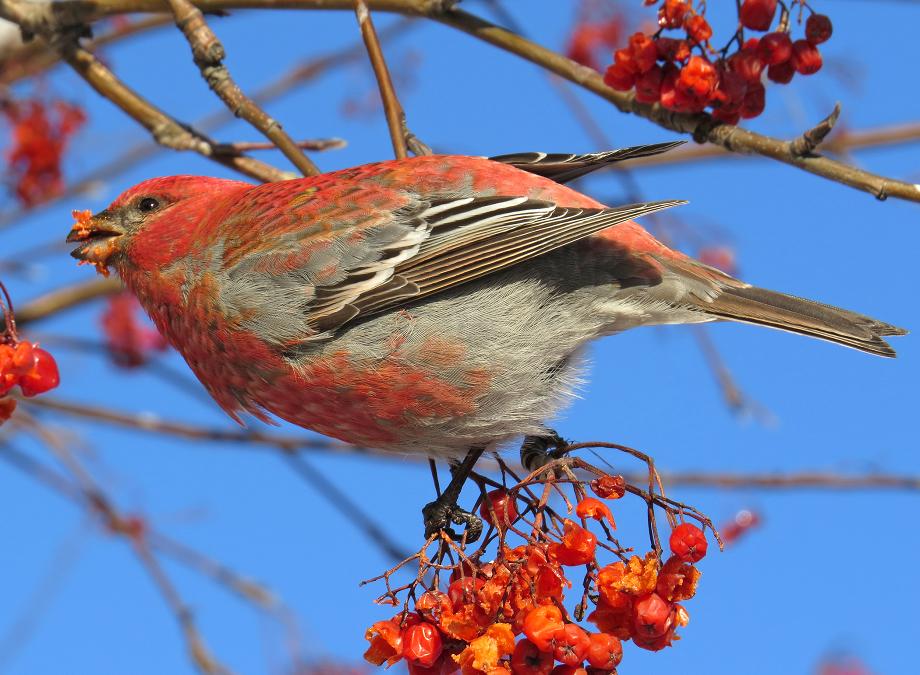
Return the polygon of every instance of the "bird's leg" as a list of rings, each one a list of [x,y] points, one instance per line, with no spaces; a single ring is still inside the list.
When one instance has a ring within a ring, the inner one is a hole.
[[[528,472],[532,472],[547,464],[548,462],[561,456],[559,451],[567,446],[568,442],[552,429],[548,429],[546,434],[526,436],[520,449],[520,458],[521,464]]]
[[[474,514],[463,510],[457,506],[457,502],[463,486],[473,469],[476,462],[484,452],[484,447],[474,447],[469,450],[463,461],[451,468],[452,476],[451,481],[437,499],[425,505],[422,510],[426,539],[439,531],[443,531],[454,540],[460,537],[449,527],[450,523],[465,526],[466,542],[471,543],[477,540],[481,534],[483,526],[481,519]]]

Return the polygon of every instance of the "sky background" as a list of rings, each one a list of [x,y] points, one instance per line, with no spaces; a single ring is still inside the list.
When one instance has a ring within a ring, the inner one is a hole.
[[[689,327],[638,330],[595,344],[592,383],[556,426],[568,439],[617,441],[654,455],[662,471],[762,472],[812,470],[859,474],[876,471],[920,475],[916,426],[920,353],[916,336],[897,339],[898,360],[884,360],[824,343],[747,326],[717,325],[708,330],[742,389],[770,415],[740,417],[729,411]],[[920,544],[916,533],[917,495],[894,491],[728,490],[675,488],[668,493],[723,523],[744,507],[761,513],[764,525],[721,555],[714,551],[700,565],[703,577],[697,597],[686,604],[692,619],[675,648],[652,654],[628,645],[621,673],[810,673],[828,655],[852,654],[880,675],[915,672]],[[188,442],[52,418],[87,446],[87,464],[125,510],[143,512],[162,530],[272,588],[296,614],[303,658],[361,661],[364,627],[393,613],[371,603],[379,588],[358,588],[358,582],[387,568],[389,560],[270,450]],[[649,199],[683,198],[678,243],[693,254],[700,239],[736,249],[741,277],[755,284],[854,309],[907,328],[920,329],[915,289],[920,213],[914,203],[887,202],[767,160],[730,160],[635,172],[642,194]],[[32,606],[35,621],[16,647],[0,643],[0,673],[179,674],[192,672],[174,619],[123,541],[105,534],[81,511],[21,474],[0,463],[0,641]],[[439,151],[489,155],[532,150],[575,152],[598,150],[536,67],[443,26],[423,24],[385,46],[413,132]],[[818,0],[813,5],[833,18],[836,35],[822,50],[828,67],[787,87],[768,86],[767,112],[748,127],[789,139],[825,116],[836,100],[843,104],[842,127],[860,129],[920,120],[912,53],[920,3]],[[228,50],[227,66],[248,92],[282,75],[292,64],[353,44],[358,33],[351,12],[239,12],[211,23]],[[362,61],[326,75],[266,106],[295,138],[338,136],[349,141],[345,149],[313,156],[326,171],[391,157],[383,115],[344,115],[374,92],[368,66]],[[166,564],[216,657],[238,673],[288,673],[291,659],[283,628],[201,576]],[[234,428],[214,404],[166,385],[148,373],[118,371],[102,356],[55,348],[63,380],[54,396],[218,428]],[[421,543],[420,507],[433,496],[427,465],[412,458],[334,457],[317,453],[308,458],[315,468],[365,507],[406,550]],[[202,81],[178,32],[167,28],[104,51],[106,59],[123,79],[181,120],[192,121],[220,107]],[[78,198],[61,202],[0,232],[2,257],[65,237],[73,208],[100,210],[124,188],[148,177],[180,173],[229,175],[196,155],[163,152]],[[44,82],[45,92],[85,105],[90,119],[68,156],[67,175],[77,178],[144,136],[136,125],[63,69]],[[532,38],[560,49],[574,23],[573,3],[531,0],[504,3]],[[63,249],[38,261],[28,277],[4,275],[17,302],[92,275],[90,267],[76,268]],[[668,140],[674,136],[640,119],[628,118],[592,95],[578,93],[617,147]],[[882,174],[920,182],[917,145],[860,152],[854,161]],[[99,339],[100,302],[30,327],[26,337],[65,335]],[[626,501],[615,508],[623,542],[645,546],[643,505]],[[583,182],[579,188],[609,203],[623,201],[622,182],[608,173]],[[221,140],[261,140],[256,131],[236,122],[214,134]],[[163,362],[187,374],[183,360],[171,353]],[[639,19],[652,16],[636,2],[624,2]],[[21,441],[16,446],[44,459],[43,450]],[[489,15],[484,3],[467,2],[467,10]],[[639,468],[612,455],[618,469]],[[379,15],[381,28],[395,18]]]

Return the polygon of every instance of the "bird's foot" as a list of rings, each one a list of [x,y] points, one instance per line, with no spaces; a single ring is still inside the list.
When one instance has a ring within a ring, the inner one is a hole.
[[[452,524],[464,526],[465,542],[470,543],[475,542],[480,537],[483,527],[482,520],[476,515],[462,509],[456,504],[444,499],[442,496],[424,506],[422,510],[426,539],[441,531],[454,540],[462,538],[449,526]]]
[[[546,434],[526,436],[520,449],[520,458],[521,464],[527,471],[532,472],[544,466],[549,462],[560,457],[562,451],[569,443],[555,431],[549,428]]]

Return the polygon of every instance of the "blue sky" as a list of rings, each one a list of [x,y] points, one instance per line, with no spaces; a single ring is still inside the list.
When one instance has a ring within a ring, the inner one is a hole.
[[[920,474],[916,435],[920,351],[913,336],[898,339],[898,360],[883,360],[816,341],[745,326],[717,325],[709,332],[744,392],[771,412],[772,422],[740,418],[727,410],[689,328],[637,330],[596,344],[592,383],[556,427],[568,438],[618,441],[653,454],[663,471],[785,472],[804,470]],[[687,604],[692,618],[678,646],[653,655],[628,646],[622,673],[809,673],[826,654],[853,653],[877,673],[913,673],[912,640],[918,633],[916,494],[889,492],[677,490],[671,492],[723,523],[741,508],[756,508],[765,524],[734,547],[705,559],[699,595]],[[53,421],[87,446],[86,462],[126,510],[142,510],[163,530],[273,588],[296,614],[304,657],[360,660],[365,626],[390,614],[372,604],[375,588],[358,588],[358,582],[383,570],[389,561],[269,450],[185,442],[57,418]],[[918,206],[874,198],[767,160],[742,159],[635,172],[648,199],[688,198],[679,215],[683,223],[737,249],[741,276],[749,282],[854,309],[908,328],[920,328],[914,265],[920,234]],[[175,622],[124,542],[101,533],[78,509],[0,464],[3,545],[0,549],[0,640],[33,599],[56,555],[65,557],[29,637],[0,667],[11,673],[192,673]],[[385,47],[393,64],[415,65],[400,91],[412,130],[440,151],[480,154],[532,151],[598,151],[538,71],[520,60],[439,25],[424,25]],[[813,4],[833,17],[836,33],[823,51],[828,67],[817,75],[768,89],[767,112],[749,127],[788,139],[821,118],[840,100],[845,126],[855,129],[920,120],[910,61],[920,5],[892,2],[825,2]],[[227,63],[243,88],[250,91],[283,74],[290,64],[355,42],[354,17],[349,12],[241,12],[212,23],[230,53]],[[342,116],[345,100],[365,97],[373,84],[365,63],[335,71],[267,106],[295,138],[341,136],[348,148],[314,157],[328,171],[388,157],[392,153],[382,116]],[[291,660],[279,625],[199,576],[167,563],[214,653],[237,673],[280,673]],[[407,459],[315,456],[311,465],[367,508],[405,549],[420,542],[420,508],[432,495],[426,465]],[[147,373],[117,371],[101,357],[59,349],[63,381],[57,396],[221,428],[233,427],[215,405],[165,386]],[[106,58],[124,79],[182,120],[193,120],[217,108],[177,32],[165,29],[106,51]],[[163,153],[79,198],[60,203],[0,233],[4,257],[65,236],[72,208],[100,209],[123,189],[147,177],[179,173],[228,174],[194,154]],[[91,122],[73,147],[67,174],[77,177],[143,136],[133,123],[63,70],[46,83],[49,91],[87,106]],[[571,4],[532,0],[506,4],[537,41],[559,49],[572,25]],[[642,120],[625,117],[592,96],[579,95],[617,146],[673,139],[672,135]],[[91,275],[88,267],[77,269],[63,249],[28,278],[5,277],[18,301]],[[917,146],[863,151],[853,160],[882,174],[920,181]],[[34,333],[98,338],[98,303],[33,327]],[[643,545],[642,505],[623,503],[616,512],[624,540]],[[621,183],[611,174],[586,180],[580,187],[610,204],[622,198]],[[237,122],[218,132],[220,140],[260,140],[256,132]],[[170,355],[169,366],[185,371],[181,358]],[[486,13],[482,3],[469,2],[468,10]]]

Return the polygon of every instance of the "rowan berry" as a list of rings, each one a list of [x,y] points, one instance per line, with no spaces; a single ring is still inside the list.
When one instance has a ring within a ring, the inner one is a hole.
[[[760,40],[758,46],[759,56],[767,66],[779,64],[788,61],[792,56],[792,41],[788,34],[784,32],[772,32],[763,36]]]
[[[480,508],[480,514],[483,520],[492,525],[502,528],[504,528],[516,521],[518,517],[518,513],[515,502],[515,498],[503,489],[495,489],[487,494]]]
[[[606,474],[594,479],[590,482],[590,486],[593,492],[599,497],[605,499],[618,499],[624,496],[626,491],[626,482],[622,475],[612,475]]]
[[[702,15],[696,14],[686,20],[684,26],[687,33],[688,37],[697,43],[702,44],[707,42],[712,37],[712,28],[706,19]]]
[[[443,647],[443,641],[437,628],[429,623],[423,622],[406,627],[402,633],[402,655],[407,661],[427,667],[431,667],[440,657]]]
[[[616,668],[622,659],[623,653],[621,641],[616,637],[607,633],[593,633],[589,635],[590,643],[586,656],[588,662],[591,667],[606,670],[612,670]]]
[[[536,645],[526,638],[516,643],[511,659],[511,670],[516,675],[549,675],[553,668],[554,660],[551,653],[538,649]]]
[[[565,519],[564,524],[564,532],[561,543],[552,546],[551,550],[559,564],[566,566],[577,566],[587,564],[594,559],[597,541],[596,535],[578,525],[570,519]]]
[[[792,80],[796,70],[791,58],[791,60],[769,66],[767,70],[767,77],[772,81],[781,84],[786,84]]]
[[[555,633],[562,629],[564,625],[561,612],[555,605],[541,605],[529,611],[523,622],[523,632],[529,641],[535,645],[541,652],[552,652],[552,641]]]
[[[814,45],[817,45],[825,42],[831,37],[833,29],[831,21],[826,15],[816,14],[811,14],[806,21],[805,32],[807,41]]]
[[[56,362],[52,355],[43,349],[36,347],[31,350],[31,354],[35,360],[31,370],[19,378],[20,387],[24,396],[31,397],[45,392],[58,386],[60,381],[59,373]]]
[[[615,528],[615,523],[610,508],[606,505],[598,500],[590,497],[586,497],[580,501],[576,507],[576,514],[581,518],[590,518],[600,521],[606,519]]]
[[[656,593],[649,593],[637,599],[633,605],[633,619],[637,635],[646,638],[653,638],[663,636],[672,626],[671,605],[663,599]]]
[[[691,523],[682,523],[673,529],[669,541],[671,551],[684,562],[693,563],[697,562],[705,556],[708,545],[704,532],[699,528]]]
[[[808,41],[809,40],[798,40],[793,43],[793,51],[792,62],[797,72],[803,75],[808,75],[816,73],[822,66],[822,58],[819,51],[815,45]]]
[[[777,0],[744,0],[740,8],[739,15],[739,19],[744,26],[752,30],[765,31],[769,29],[775,15],[777,6]]]

